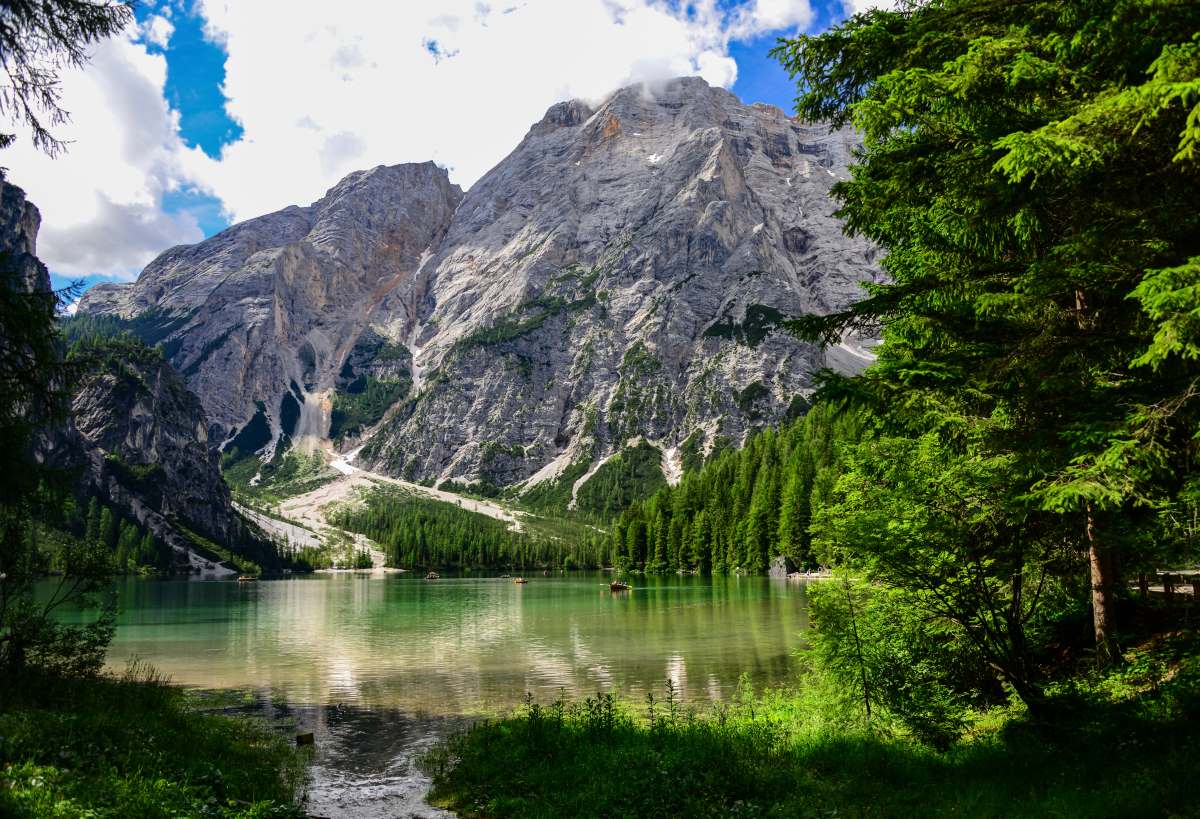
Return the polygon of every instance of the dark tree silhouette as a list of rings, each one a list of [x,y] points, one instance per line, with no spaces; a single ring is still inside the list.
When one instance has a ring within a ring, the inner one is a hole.
[[[22,123],[31,131],[33,143],[52,157],[58,155],[66,145],[51,133],[51,129],[68,121],[70,115],[60,105],[59,73],[64,69],[83,66],[89,59],[87,46],[117,33],[132,20],[132,5],[120,2],[79,0],[0,0],[0,66],[4,74],[0,78],[0,115],[15,125]],[[0,148],[9,147],[16,139],[16,133],[0,133]]]

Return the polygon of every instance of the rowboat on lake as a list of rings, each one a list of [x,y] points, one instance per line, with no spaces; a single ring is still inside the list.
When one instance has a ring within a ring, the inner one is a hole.
[[[625,582],[613,580],[610,584],[610,590],[614,592],[621,591],[630,590],[631,586]]]
[[[514,584],[526,584],[528,581],[522,577],[518,577],[513,580]]]

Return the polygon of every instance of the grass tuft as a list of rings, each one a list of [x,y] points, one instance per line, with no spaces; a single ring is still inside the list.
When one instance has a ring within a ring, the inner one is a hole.
[[[16,817],[180,817],[302,817],[294,799],[304,777],[304,760],[297,751],[260,721],[200,713],[186,705],[184,691],[169,685],[151,671],[135,666],[121,678],[65,679],[25,673],[0,679],[0,815]]]

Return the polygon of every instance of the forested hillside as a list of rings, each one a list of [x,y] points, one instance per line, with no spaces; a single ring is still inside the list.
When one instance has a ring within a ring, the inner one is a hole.
[[[115,571],[191,572],[195,565],[214,567],[221,563],[240,573],[276,572],[283,568],[310,568],[307,562],[281,552],[272,541],[234,513],[214,456],[203,434],[203,416],[198,403],[166,362],[162,349],[147,346],[117,321],[100,317],[80,317],[57,321],[57,342],[70,377],[67,394],[73,410],[68,423],[44,430],[39,449],[48,468],[37,491],[29,537],[37,539],[41,563],[59,570],[63,542],[79,538],[108,555]]]
[[[605,558],[603,540],[595,530],[580,526],[569,526],[566,530],[547,531],[546,522],[524,516],[521,531],[510,530],[509,524],[444,502],[417,496],[401,489],[380,487],[373,490],[361,501],[338,509],[328,516],[331,525],[364,534],[385,549],[388,565],[406,569],[439,568],[465,569],[528,568],[594,568],[603,565]]]
[[[629,506],[610,527],[609,554],[616,566],[649,571],[676,571],[764,573],[772,558],[784,554],[799,567],[814,568],[824,560],[814,548],[809,530],[813,512],[826,504],[842,466],[844,448],[858,437],[861,425],[856,413],[835,413],[828,405],[819,405],[806,415],[777,429],[770,428],[751,437],[743,449],[720,451],[701,467],[686,471],[677,485],[662,488],[646,500]]]

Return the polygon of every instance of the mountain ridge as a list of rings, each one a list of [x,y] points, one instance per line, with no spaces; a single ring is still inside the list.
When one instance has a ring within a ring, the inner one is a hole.
[[[555,103],[510,154],[464,193],[433,163],[383,166],[349,175],[309,208],[291,207],[232,227],[198,245],[171,249],[147,266],[135,284],[94,287],[81,301],[80,311],[156,320],[157,339],[205,404],[216,437],[227,446],[252,423],[269,427],[271,441],[254,449],[266,458],[297,436],[316,448],[366,446],[360,457],[374,469],[406,478],[510,485],[583,472],[640,437],[657,442],[665,458],[699,434],[704,449],[786,416],[820,367],[857,370],[871,357],[860,345],[823,352],[776,329],[783,316],[838,309],[859,296],[859,282],[880,278],[869,243],[843,235],[828,194],[857,144],[853,132],[796,122],[774,106],[742,105],[732,93],[688,77],[656,87],[629,86],[593,106],[578,100]],[[305,221],[324,202],[324,216]]]

